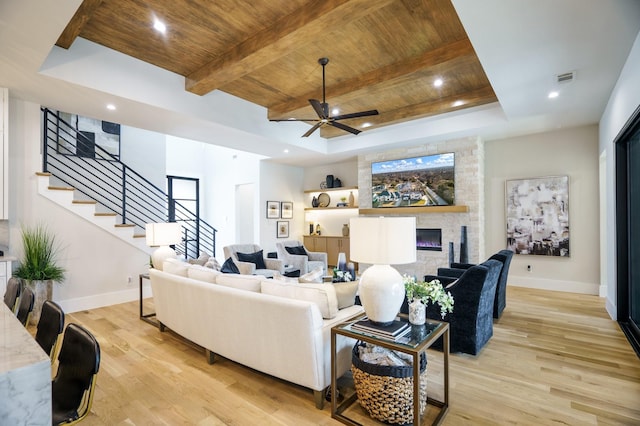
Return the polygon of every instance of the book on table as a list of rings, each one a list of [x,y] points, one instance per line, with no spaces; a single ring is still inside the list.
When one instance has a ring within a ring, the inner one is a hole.
[[[394,339],[401,337],[409,331],[410,331],[409,323],[407,321],[399,320],[395,320],[387,325],[383,325],[377,324],[366,318],[356,322],[350,327],[354,330],[372,334],[376,336]]]

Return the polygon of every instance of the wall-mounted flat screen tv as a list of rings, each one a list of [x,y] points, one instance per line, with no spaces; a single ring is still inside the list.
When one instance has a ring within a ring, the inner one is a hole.
[[[372,208],[378,208],[437,206],[454,205],[455,188],[454,183],[454,153],[443,153],[434,155],[393,160],[372,163]]]

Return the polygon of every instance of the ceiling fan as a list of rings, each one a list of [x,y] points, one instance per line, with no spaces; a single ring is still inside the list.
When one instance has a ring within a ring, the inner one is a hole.
[[[323,126],[327,125],[332,126],[356,135],[362,132],[361,131],[346,125],[339,122],[341,120],[370,116],[379,114],[378,110],[371,110],[333,116],[329,115],[329,106],[325,98],[325,67],[330,60],[325,57],[318,59],[318,63],[322,66],[322,102],[315,99],[309,99],[309,102],[319,117],[315,119],[296,119],[292,118],[286,119],[270,119],[270,121],[280,122],[281,121],[291,121],[316,122],[302,137],[308,137],[316,130]]]

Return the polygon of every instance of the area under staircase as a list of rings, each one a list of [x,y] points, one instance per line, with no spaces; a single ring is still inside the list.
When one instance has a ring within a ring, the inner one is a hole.
[[[50,184],[51,173],[45,172],[37,172],[38,190],[39,194],[88,221],[92,223],[125,242],[151,255],[154,249],[146,245],[145,233],[136,232],[136,226],[133,224],[126,224],[118,223],[118,215],[113,212],[103,212],[97,211],[98,204],[95,200],[75,199],[75,188],[67,186],[56,186]]]
[[[120,125],[42,108],[43,126],[43,157],[42,172],[36,173],[39,194],[108,232],[125,242],[148,253],[154,251],[146,245],[145,225],[149,223],[168,222],[179,222],[182,227],[182,241],[174,247],[179,256],[186,258],[196,258],[202,251],[215,256],[215,239],[217,230],[200,218],[198,211],[194,212],[177,201],[170,199],[169,195],[120,160],[119,156],[113,153],[119,151]],[[81,118],[89,129],[77,130]],[[113,135],[118,135],[112,140],[108,139]]]

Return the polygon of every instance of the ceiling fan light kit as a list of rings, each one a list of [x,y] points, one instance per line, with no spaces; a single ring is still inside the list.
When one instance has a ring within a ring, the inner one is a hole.
[[[376,115],[380,113],[376,110],[371,110],[358,112],[354,113],[331,116],[329,112],[329,106],[326,99],[325,68],[329,61],[326,57],[318,58],[318,62],[322,67],[322,102],[316,99],[309,99],[309,102],[319,118],[311,119],[297,119],[293,118],[281,119],[270,119],[270,121],[278,122],[283,121],[293,121],[316,122],[302,137],[307,137],[320,128],[326,125],[332,126],[358,136],[361,131],[338,121]]]

